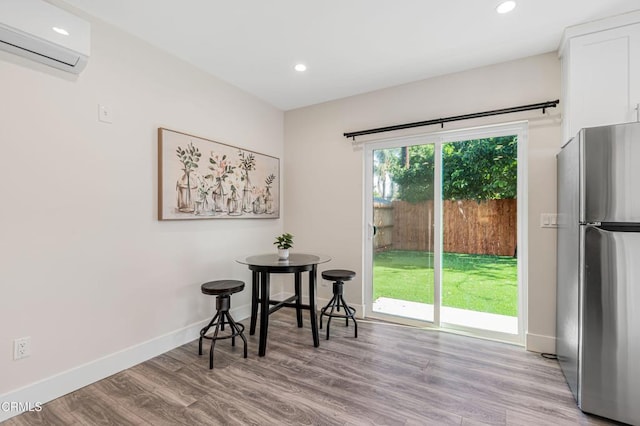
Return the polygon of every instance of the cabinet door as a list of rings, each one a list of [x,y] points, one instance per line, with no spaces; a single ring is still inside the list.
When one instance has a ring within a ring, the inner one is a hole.
[[[569,79],[571,83],[567,94],[571,102],[571,108],[568,117],[568,135],[574,135],[582,128],[636,121],[636,107],[640,100],[640,23],[576,37],[570,40],[570,50]]]

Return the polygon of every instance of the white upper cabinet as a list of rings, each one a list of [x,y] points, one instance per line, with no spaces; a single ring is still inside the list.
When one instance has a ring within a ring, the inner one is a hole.
[[[640,11],[639,11],[566,29],[560,51],[562,69],[563,145],[582,128],[635,121],[639,119],[640,91]]]

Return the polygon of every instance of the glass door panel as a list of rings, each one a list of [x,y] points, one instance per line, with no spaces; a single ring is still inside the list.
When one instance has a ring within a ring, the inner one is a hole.
[[[517,206],[517,139],[516,135],[446,143],[442,145],[442,240],[443,244],[442,279],[440,320],[443,325],[462,326],[518,335]]]
[[[372,305],[373,312],[432,322],[434,318],[434,199],[434,154],[435,148],[433,144],[426,144],[373,150],[373,216],[374,234],[373,238]]]

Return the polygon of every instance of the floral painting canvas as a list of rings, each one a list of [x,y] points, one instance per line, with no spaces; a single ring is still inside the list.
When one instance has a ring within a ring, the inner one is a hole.
[[[280,209],[279,189],[280,185],[279,168],[279,159],[268,155],[171,130],[158,128],[159,189],[158,212],[160,220],[237,218],[278,218]]]

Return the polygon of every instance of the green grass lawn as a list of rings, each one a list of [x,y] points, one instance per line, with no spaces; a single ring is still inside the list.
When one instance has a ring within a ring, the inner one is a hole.
[[[517,259],[506,256],[476,255],[445,253],[443,257],[443,269],[442,273],[443,287],[442,299],[444,306],[517,317]],[[434,280],[433,273],[433,254],[428,252],[412,251],[392,251],[375,253],[373,281],[374,300],[381,297],[432,304]]]

